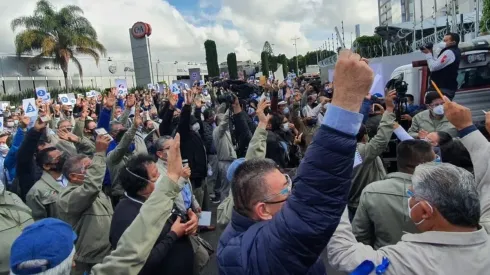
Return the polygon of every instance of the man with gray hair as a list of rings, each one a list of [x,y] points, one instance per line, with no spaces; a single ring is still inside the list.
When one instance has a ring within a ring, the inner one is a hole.
[[[487,274],[490,269],[490,244],[489,233],[490,207],[489,186],[487,178],[489,145],[473,124],[470,110],[455,103],[446,102],[444,107],[449,121],[454,125],[471,155],[473,163],[479,163],[475,168],[476,182],[474,176],[464,169],[445,163],[428,163],[417,166],[412,178],[413,187],[407,190],[408,200],[408,215],[422,233],[404,235],[399,243],[375,250],[371,247],[357,242],[353,234],[346,212],[345,212],[338,227],[327,248],[330,264],[338,270],[350,272],[366,260],[371,261],[374,265],[386,270],[385,274]],[[386,257],[391,264],[386,265]]]

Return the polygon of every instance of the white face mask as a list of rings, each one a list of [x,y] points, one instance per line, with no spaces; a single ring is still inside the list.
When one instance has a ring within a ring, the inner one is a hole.
[[[446,48],[446,43],[442,41],[443,42],[438,43],[437,45],[441,50]]]
[[[14,122],[7,122],[6,125],[8,127],[14,127],[15,123],[14,125]]]
[[[0,144],[0,154],[5,155],[8,153],[9,149],[9,147],[5,144]]]
[[[413,221],[411,214],[411,212],[417,205],[421,203],[422,202],[419,202],[416,204],[411,208],[410,207],[410,200],[413,198],[411,197],[409,198],[408,199],[408,214],[410,218]],[[413,223],[417,226],[421,224],[426,220],[424,219],[420,220],[422,221],[415,223],[415,222]],[[431,212],[433,212],[433,210],[432,206],[428,203],[429,207],[431,208]]]
[[[200,127],[199,123],[196,123],[192,125],[192,130],[197,133],[200,129]]]
[[[283,131],[289,131],[289,123],[285,123],[282,125]]]
[[[442,105],[440,105],[433,108],[433,110],[434,114],[442,116],[443,114],[444,116],[444,106]]]

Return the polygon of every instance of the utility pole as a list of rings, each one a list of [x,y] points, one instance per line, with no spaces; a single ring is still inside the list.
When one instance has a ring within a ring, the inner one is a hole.
[[[342,40],[345,44],[345,41],[344,28],[343,21],[341,21],[342,36]]]
[[[434,43],[435,43],[439,42],[437,40],[437,0],[434,0]]]
[[[413,33],[413,41],[412,46],[414,52],[416,49],[416,17],[416,5],[414,0],[413,2]]]
[[[476,11],[475,28],[475,37],[476,39],[479,35],[479,27],[480,29],[479,23],[480,17],[479,12],[480,14],[480,0],[476,0]]]
[[[423,41],[424,35],[424,30],[423,23],[424,19],[423,10],[423,0],[420,0],[421,10],[420,9],[421,13],[420,17],[421,19],[421,38]]]
[[[301,37],[293,37],[295,38],[290,39],[294,41],[295,50],[296,54],[296,65],[297,73],[299,76],[299,65],[298,60],[297,45],[297,40],[301,39],[299,38]]]

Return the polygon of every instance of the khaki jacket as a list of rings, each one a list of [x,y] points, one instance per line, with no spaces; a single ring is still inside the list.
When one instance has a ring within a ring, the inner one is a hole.
[[[103,258],[110,254],[111,248],[109,241],[109,231],[113,214],[113,210],[111,202],[107,195],[102,192],[102,187],[106,166],[105,162],[106,158],[105,153],[96,153],[89,168],[86,170],[84,183],[80,185],[69,183],[68,187],[60,194],[57,204],[59,211],[60,218],[71,225],[77,235],[75,260],[85,263],[93,264],[102,262]]]
[[[265,158],[266,153],[267,137],[268,133],[267,130],[260,128],[256,128],[253,136],[249,144],[245,159],[248,160],[256,158]],[[232,214],[234,205],[232,193],[231,191],[228,196],[220,203],[217,209],[217,219],[218,225],[223,226],[227,225],[231,219]]]
[[[379,181],[385,178],[386,172],[382,161],[380,157],[386,148],[390,140],[394,130],[393,125],[395,121],[395,114],[392,112],[384,112],[376,135],[367,143],[358,143],[357,149],[362,159],[362,164],[361,164],[354,168],[352,186],[349,195],[349,206],[354,208],[358,207],[359,200],[363,189],[372,182]]]
[[[31,211],[16,194],[6,191],[3,187],[0,193],[0,274],[3,275],[9,274],[9,262],[11,247],[14,241],[21,233],[23,229],[33,223],[33,220],[31,215]]]
[[[142,269],[154,245],[171,213],[174,204],[174,200],[180,191],[178,185],[166,176],[161,176],[152,194],[149,198],[142,206],[138,215],[120,238],[116,250],[112,251],[110,255],[104,258],[103,262],[94,266],[90,274],[97,275],[135,275]]]
[[[449,133],[453,137],[457,137],[458,133],[455,127],[449,122],[445,116],[440,120],[432,119],[431,115],[430,110],[426,110],[421,112],[414,116],[412,120],[412,124],[408,132],[414,138],[418,137],[419,131],[424,130],[430,133],[437,131],[443,131]]]
[[[59,194],[63,191],[63,187],[49,174],[44,170],[41,178],[37,181],[29,191],[26,196],[26,204],[31,208],[32,212],[32,216],[35,221],[45,218],[49,217],[54,218],[59,218],[58,210],[56,204],[57,199],[58,201]]]
[[[77,149],[74,143],[72,143],[72,142],[60,139],[57,134],[52,134],[54,135],[50,135],[50,143],[51,143],[59,150],[66,153],[69,156],[67,157],[75,156],[77,153]]]
[[[449,274],[488,275],[490,268],[490,170],[490,161],[488,157],[490,150],[490,144],[479,131],[476,130],[461,139],[470,154],[474,165],[475,179],[480,197],[481,214],[480,221],[482,227],[479,231],[465,233],[445,232],[426,232],[419,234],[405,234],[397,245],[389,245],[376,250],[371,247],[357,242],[352,232],[346,210],[341,221],[327,247],[329,262],[333,267],[342,271],[350,272],[365,260],[373,261],[377,265],[381,264],[383,256],[390,260],[390,266],[385,274],[390,275]]]
[[[404,232],[415,233],[419,232],[414,224],[408,215],[408,198],[406,194],[408,187],[412,185],[410,174],[395,172],[387,175],[386,179],[381,181],[371,183],[363,190],[358,208],[355,216],[352,222],[352,230],[358,241],[367,245],[371,245],[374,249],[378,249],[384,246],[395,244],[400,241]]]
[[[119,143],[114,150],[108,153],[107,158],[107,165],[110,174],[112,186],[112,196],[123,196],[124,192],[119,180],[120,169],[124,168],[127,161],[131,155],[128,149],[134,138],[137,130],[133,125],[124,135]]]
[[[477,185],[477,189],[480,195],[481,214],[480,223],[490,235],[490,157],[489,159],[490,151],[490,145],[486,138],[477,129],[475,131],[462,138],[461,141],[467,149],[470,154],[474,169],[475,180]]]
[[[89,156],[93,156],[95,153],[95,149],[96,149],[95,145],[95,141],[86,136],[81,136],[83,137],[79,137],[79,140],[75,145],[79,154],[83,154]]]

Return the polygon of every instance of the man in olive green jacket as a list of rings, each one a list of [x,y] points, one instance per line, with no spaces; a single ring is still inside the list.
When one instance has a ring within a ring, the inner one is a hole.
[[[180,177],[182,169],[182,158],[180,152],[180,136],[177,132],[174,143],[168,152],[168,174],[161,176],[148,200],[143,204],[138,215],[120,238],[116,250],[112,251],[110,255],[104,258],[103,262],[94,266],[91,274],[96,275],[135,275],[142,269],[164,225],[170,216],[175,199],[180,192],[180,189],[177,183]]]
[[[374,182],[365,187],[362,193],[357,211],[352,223],[352,230],[358,241],[377,249],[387,245],[395,244],[400,241],[404,232],[413,233],[418,233],[418,231],[408,215],[408,203],[407,190],[412,184],[412,175],[416,166],[423,163],[434,161],[435,155],[431,145],[424,141],[414,139],[401,142],[397,148],[397,156],[398,172],[388,174],[385,180]]]
[[[33,223],[33,220],[31,215],[31,211],[16,194],[6,191],[4,184],[0,181],[0,275],[5,275],[9,274],[9,262],[11,246],[14,241],[21,233],[24,228]]]
[[[350,218],[352,219],[358,206],[360,197],[363,189],[368,185],[373,182],[381,180],[385,178],[386,172],[382,161],[380,157],[386,148],[390,140],[394,130],[393,126],[395,121],[394,106],[393,100],[396,94],[392,92],[385,98],[386,109],[382,117],[377,133],[372,139],[367,142],[367,134],[365,126],[363,133],[360,130],[358,138],[357,150],[361,158],[361,162],[358,166],[354,167],[352,184],[350,192],[348,205]],[[360,136],[364,133],[364,137]]]
[[[419,113],[413,117],[411,126],[408,132],[412,137],[421,139],[425,139],[428,134],[432,132],[441,131],[446,132],[453,137],[457,137],[458,133],[454,125],[450,123],[444,114],[443,103],[445,102],[439,96],[436,92],[431,92],[426,95],[426,104],[428,109]]]
[[[106,151],[111,139],[107,136],[98,136],[96,143],[96,153],[92,160],[83,155],[78,155],[73,157],[66,161],[63,169],[63,173],[70,181],[69,185],[60,195],[57,204],[59,208],[60,218],[71,225],[78,237],[76,243],[76,252],[75,257],[76,265],[71,274],[82,275],[86,272],[90,272],[92,266],[103,261],[104,257],[110,254],[111,248],[109,241],[109,230],[113,214],[113,210],[111,202],[107,195],[102,192],[102,187],[106,166]]]
[[[245,160],[248,160],[256,158],[265,158],[266,153],[267,137],[268,133],[266,129],[269,118],[269,115],[266,116],[264,113],[264,109],[270,105],[263,100],[260,102],[256,113],[259,119],[259,123],[249,144],[246,155]],[[231,219],[233,209],[234,205],[232,193],[230,192],[228,196],[221,202],[217,209],[217,221],[219,226],[226,226]]]

